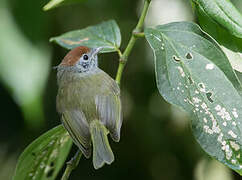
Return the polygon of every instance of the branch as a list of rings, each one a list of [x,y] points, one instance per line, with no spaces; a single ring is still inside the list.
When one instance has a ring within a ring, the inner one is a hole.
[[[141,32],[143,27],[144,22],[148,9],[149,5],[151,0],[145,0],[143,9],[141,15],[137,24],[135,28],[132,33],[132,35],[126,48],[123,54],[119,53],[120,57],[119,65],[118,68],[116,76],[116,82],[120,85],[121,80],[123,71],[129,56],[132,50],[137,39],[137,38],[142,37],[144,37],[144,33]]]
[[[68,180],[69,177],[73,169],[74,170],[76,168],[79,163],[80,159],[82,155],[81,150],[80,152],[79,148],[75,155],[71,160],[66,163],[67,165],[64,173],[63,174],[62,178],[60,179],[63,180]]]

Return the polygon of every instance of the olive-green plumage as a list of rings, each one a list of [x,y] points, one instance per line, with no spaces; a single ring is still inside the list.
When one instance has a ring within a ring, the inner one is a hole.
[[[105,163],[109,164],[113,162],[114,157],[108,141],[107,134],[109,133],[114,141],[119,141],[120,137],[120,130],[122,122],[121,112],[120,91],[118,86],[114,80],[106,73],[97,67],[94,67],[91,71],[83,72],[71,71],[64,68],[59,69],[57,74],[58,82],[57,109],[61,115],[62,123],[69,133],[75,143],[86,157],[89,158],[91,154],[92,145],[93,147],[93,164],[95,169],[102,167]]]

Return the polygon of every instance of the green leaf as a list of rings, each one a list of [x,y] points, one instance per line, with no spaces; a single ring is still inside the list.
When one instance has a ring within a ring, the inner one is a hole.
[[[43,103],[42,99],[45,91],[46,85],[49,75],[51,63],[51,51],[49,47],[45,44],[37,43],[33,43],[30,39],[26,37],[21,28],[16,24],[16,19],[10,10],[8,5],[8,1],[3,0],[0,4],[0,16],[1,18],[0,29],[0,78],[1,84],[5,85],[5,86],[12,98],[22,111],[25,121],[26,125],[30,128],[38,128],[43,125],[44,121],[44,110]],[[34,33],[36,37],[42,38],[43,34],[41,35],[42,31],[41,33]],[[13,48],[15,53],[11,53]],[[42,25],[39,27],[46,27]],[[35,19],[37,17],[34,15]],[[8,43],[13,42],[15,43]]]
[[[218,23],[226,28],[230,31],[230,33],[238,37],[242,38],[242,16],[240,13],[233,5],[229,0],[193,0],[194,3],[198,5],[197,8],[199,8],[207,14],[207,16],[208,16]]]
[[[89,48],[103,47],[102,53],[118,51],[118,49],[120,46],[121,40],[121,36],[119,28],[117,24],[114,20],[110,20],[101,23],[94,26],[90,26],[84,29],[72,31],[56,37],[50,39],[51,42],[54,42],[65,48],[70,49],[83,45],[84,46],[91,47]]]
[[[40,180],[54,180],[66,159],[68,155],[72,145],[72,141],[69,136],[67,132],[62,125],[59,125],[44,134],[37,139],[28,146],[21,155],[18,162],[13,180],[33,180],[31,179]]]
[[[230,62],[234,70],[235,69],[237,71],[242,72],[242,53],[238,52],[236,52],[227,48],[223,46],[221,46],[221,47],[226,54],[229,59]]]
[[[43,8],[44,11],[48,11],[49,10],[63,5],[67,5],[75,3],[87,1],[85,0],[50,0]]]
[[[242,72],[242,54],[239,52],[242,52],[242,39],[239,38],[229,33],[229,31],[221,26],[215,21],[210,18],[203,10],[199,8],[198,5],[194,4],[198,8],[195,8],[195,11],[198,18],[199,23],[204,31],[205,31],[215,39],[219,43],[229,59],[229,60],[231,64],[234,69],[240,72]]]
[[[227,58],[215,41],[206,34],[195,24],[187,22],[182,22],[178,23],[173,23],[145,29],[145,36],[154,52],[155,58],[155,65],[157,86],[161,95],[170,103],[180,107],[190,114],[192,121],[192,128],[194,136],[205,151],[211,156],[233,169],[242,174],[242,151],[241,147],[242,143],[242,139],[241,135],[242,127],[241,119],[242,115],[242,99],[240,95],[241,86],[229,63]]]

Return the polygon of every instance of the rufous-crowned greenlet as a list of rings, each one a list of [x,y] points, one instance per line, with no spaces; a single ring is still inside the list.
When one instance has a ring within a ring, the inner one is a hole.
[[[90,158],[92,149],[93,147],[93,164],[95,169],[102,167],[105,163],[110,164],[114,161],[114,156],[108,141],[108,133],[114,141],[118,142],[120,139],[120,131],[122,123],[122,118],[120,94],[120,90],[118,84],[106,73],[99,68],[98,67],[98,59],[97,55],[102,48],[89,48],[82,45],[71,50],[57,67],[57,81],[58,85],[57,104],[57,111],[61,116],[61,120],[65,128],[69,133],[73,141],[79,148],[86,158]]]

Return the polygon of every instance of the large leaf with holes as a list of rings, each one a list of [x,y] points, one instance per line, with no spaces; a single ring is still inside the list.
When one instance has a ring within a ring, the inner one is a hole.
[[[43,11],[44,10],[46,11],[60,6],[67,5],[75,3],[83,2],[87,0],[51,0],[43,7]]]
[[[157,85],[160,93],[167,101],[184,109],[190,114],[192,121],[192,128],[194,136],[205,151],[211,156],[233,169],[242,174],[242,159],[240,158],[242,151],[241,147],[242,143],[241,131],[242,129],[242,99],[240,95],[241,86],[234,72],[225,55],[215,41],[202,31],[196,24],[184,22],[173,23],[145,29],[145,36],[154,52],[155,58],[155,65]]]
[[[117,24],[114,20],[110,20],[101,23],[94,26],[90,26],[86,28],[79,30],[72,31],[56,37],[50,39],[51,42],[54,42],[65,48],[70,49],[74,48],[81,45],[86,46],[91,48],[102,47],[103,47],[102,51],[101,52],[103,53],[108,52],[112,52],[117,51],[120,46],[121,40],[121,36],[119,28]]]
[[[68,154],[72,145],[72,141],[69,136],[67,132],[61,124],[41,136],[28,146],[21,155],[18,162],[13,180],[33,180],[31,179],[40,180],[54,180],[65,161]]]
[[[231,34],[232,34],[238,37],[242,38],[242,16],[240,13],[233,5],[229,0],[192,0],[196,5],[197,3],[197,8],[199,8],[200,9],[215,21],[229,30]]]

